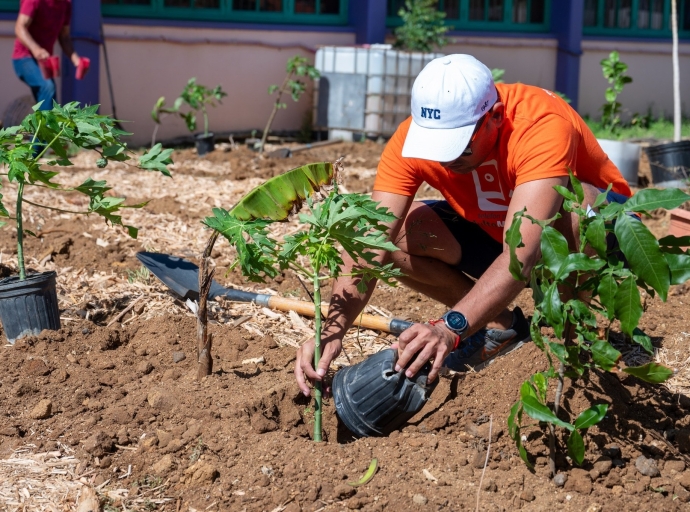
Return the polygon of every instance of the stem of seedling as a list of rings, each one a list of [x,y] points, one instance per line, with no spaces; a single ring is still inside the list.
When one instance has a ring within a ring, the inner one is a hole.
[[[204,136],[207,137],[209,133],[208,128],[208,120],[206,108],[202,105],[202,111],[204,119]]]
[[[320,279],[316,271],[313,278],[314,286],[315,324],[315,339],[314,362],[314,369],[318,368],[321,355],[321,304]],[[316,380],[314,398],[315,403],[314,414],[314,442],[322,442],[322,430],[321,426],[322,414],[322,382]]]
[[[26,280],[26,274],[23,250],[23,233],[22,210],[22,199],[24,188],[24,181],[19,181],[16,207],[17,225],[18,263],[20,275],[20,280]]]
[[[262,136],[261,143],[259,150],[260,153],[263,153],[265,145],[270,128],[279,108],[281,98],[284,91],[293,73],[289,73],[284,80],[280,87],[277,91],[277,95],[276,99],[274,103],[273,109],[267,123]]]

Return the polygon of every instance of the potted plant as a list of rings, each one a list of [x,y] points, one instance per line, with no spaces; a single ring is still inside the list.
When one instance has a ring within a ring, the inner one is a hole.
[[[159,98],[154,106],[151,115],[156,125],[160,124],[161,114],[176,114],[183,118],[188,129],[193,134],[198,155],[202,156],[214,150],[214,133],[208,131],[208,119],[207,108],[217,106],[223,97],[227,96],[220,85],[212,89],[197,83],[194,77],[189,80],[180,96],[175,101],[172,107],[165,108],[165,97]],[[194,133],[197,128],[197,114],[200,109],[204,119],[204,133]],[[181,108],[186,105],[187,109],[184,113]]]
[[[34,112],[26,117],[20,125],[0,130],[0,166],[9,182],[17,184],[14,216],[5,206],[0,195],[0,216],[13,220],[16,226],[17,244],[18,274],[0,280],[0,318],[7,338],[10,343],[26,335],[38,333],[44,329],[60,329],[56,290],[56,272],[31,273],[26,270],[24,251],[24,234],[34,235],[25,229],[23,221],[23,203],[58,211],[65,211],[54,205],[38,204],[26,198],[26,193],[32,186],[50,189],[56,192],[80,193],[89,197],[89,205],[86,210],[66,212],[88,215],[95,214],[102,216],[106,222],[126,228],[130,237],[137,238],[137,228],[124,224],[120,212],[122,208],[140,208],[146,204],[124,205],[125,199],[106,195],[111,189],[105,181],[89,178],[77,187],[68,187],[53,180],[59,175],[59,168],[72,165],[65,148],[69,145],[99,153],[101,158],[96,161],[99,168],[105,168],[109,161],[126,161],[131,158],[126,144],[120,141],[120,137],[129,134],[115,127],[115,119],[97,114],[98,106],[81,107],[75,102],[61,106],[55,103],[53,109],[48,111],[38,110],[40,104],[33,107]],[[170,156],[172,150],[162,150],[159,143],[139,158],[137,167],[158,172],[170,177],[167,166],[172,163]],[[43,160],[50,148],[53,154],[50,160]]]
[[[617,51],[612,51],[608,58],[602,59],[600,63],[603,75],[610,85],[606,90],[605,95],[606,102],[602,107],[602,116],[601,120],[602,126],[610,135],[611,139],[597,139],[600,145],[609,158],[617,167],[629,185],[637,186],[638,182],[639,159],[640,147],[636,144],[615,139],[622,125],[620,116],[621,106],[617,99],[622,92],[625,84],[632,82],[632,78],[626,75],[628,67],[626,63],[621,62]]]

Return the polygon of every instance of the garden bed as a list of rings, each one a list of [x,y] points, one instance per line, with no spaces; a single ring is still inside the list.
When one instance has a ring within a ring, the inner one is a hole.
[[[365,510],[463,510],[478,507],[483,510],[589,510],[686,509],[690,494],[690,367],[689,286],[674,287],[666,304],[650,296],[640,327],[653,337],[657,359],[678,371],[664,387],[652,387],[622,373],[595,374],[589,387],[567,386],[562,404],[566,414],[609,400],[612,404],[605,419],[584,437],[589,449],[583,469],[571,468],[566,460],[559,461],[569,481],[557,488],[548,477],[547,442],[538,428],[527,429],[526,447],[536,465],[533,473],[524,465],[507,433],[506,418],[522,381],[545,367],[543,357],[531,343],[477,373],[445,375],[428,403],[406,428],[387,437],[356,440],[336,418],[332,399],[324,401],[324,443],[312,443],[308,400],[299,393],[292,372],[296,346],[310,336],[311,320],[246,304],[224,301],[212,302],[210,331],[214,336],[214,374],[201,382],[196,381],[196,322],[190,310],[153,277],[142,271],[134,253],[140,250],[155,250],[195,259],[201,254],[208,236],[199,221],[215,206],[230,206],[263,179],[305,163],[345,156],[345,187],[351,191],[370,191],[382,145],[368,142],[313,149],[289,159],[265,159],[243,147],[225,153],[221,148],[199,160],[191,149],[175,152],[172,181],[113,162],[101,171],[87,155],[79,155],[63,179],[79,184],[86,176],[107,177],[115,192],[133,203],[152,199],[144,209],[127,212],[127,219],[142,229],[136,241],[96,219],[26,207],[26,227],[41,236],[27,241],[30,269],[57,271],[62,328],[3,347],[0,380],[0,509],[76,510],[75,503],[85,484],[96,488],[107,510],[220,510],[275,511],[360,509]],[[366,311],[420,322],[440,315],[446,308],[413,291],[380,287]],[[219,282],[250,290],[308,299],[299,282],[289,274],[260,286],[245,282],[236,271],[225,275],[234,255],[226,242],[218,243],[213,255]],[[351,330],[336,365],[352,364],[392,343],[395,338],[376,332]],[[0,276],[9,275],[16,266],[16,240],[8,227],[0,231]],[[364,474],[372,458],[378,458],[379,471],[367,485],[355,488],[346,484]],[[642,476],[635,464],[640,454],[656,461],[658,476]],[[665,213],[647,221],[657,236],[665,235],[669,223]],[[626,361],[640,363],[641,351],[620,345]],[[523,292],[515,302],[529,314],[533,307],[529,293]],[[79,197],[66,195],[60,208],[74,210]],[[43,204],[39,189],[29,199]],[[287,223],[277,227],[287,233],[296,225]],[[487,447],[490,453],[480,491]],[[419,196],[439,197],[427,188]]]

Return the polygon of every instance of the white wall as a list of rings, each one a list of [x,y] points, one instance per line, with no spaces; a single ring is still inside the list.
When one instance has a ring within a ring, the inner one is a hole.
[[[201,29],[115,25],[106,25],[104,29],[118,117],[130,121],[124,128],[134,133],[132,145],[149,143],[154,124],[149,113],[159,96],[165,96],[169,105],[178,96],[189,78],[196,77],[199,83],[212,87],[220,84],[228,94],[220,106],[209,111],[209,125],[211,130],[230,131],[262,130],[272,109],[273,101],[266,91],[271,84],[280,84],[286,76],[285,67],[288,59],[297,54],[307,57],[313,64],[315,46],[325,44],[350,45],[354,43],[354,33]],[[312,93],[308,90],[297,104],[284,95],[287,109],[279,111],[272,125],[273,130],[299,129],[305,112],[311,108]],[[188,134],[182,119],[169,116],[163,119],[157,137],[163,139]],[[104,60],[101,54],[100,95],[103,113],[112,113]],[[203,131],[203,120],[198,118],[198,128]]]

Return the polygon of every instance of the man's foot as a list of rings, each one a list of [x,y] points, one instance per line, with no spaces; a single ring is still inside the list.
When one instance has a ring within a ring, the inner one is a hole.
[[[505,330],[497,329],[482,329],[477,332],[462,342],[459,348],[449,354],[444,362],[444,366],[455,371],[467,371],[469,367],[477,371],[489,364],[497,357],[508,353],[518,348],[531,339],[529,324],[520,308],[516,307],[513,311],[513,319],[511,327]]]

